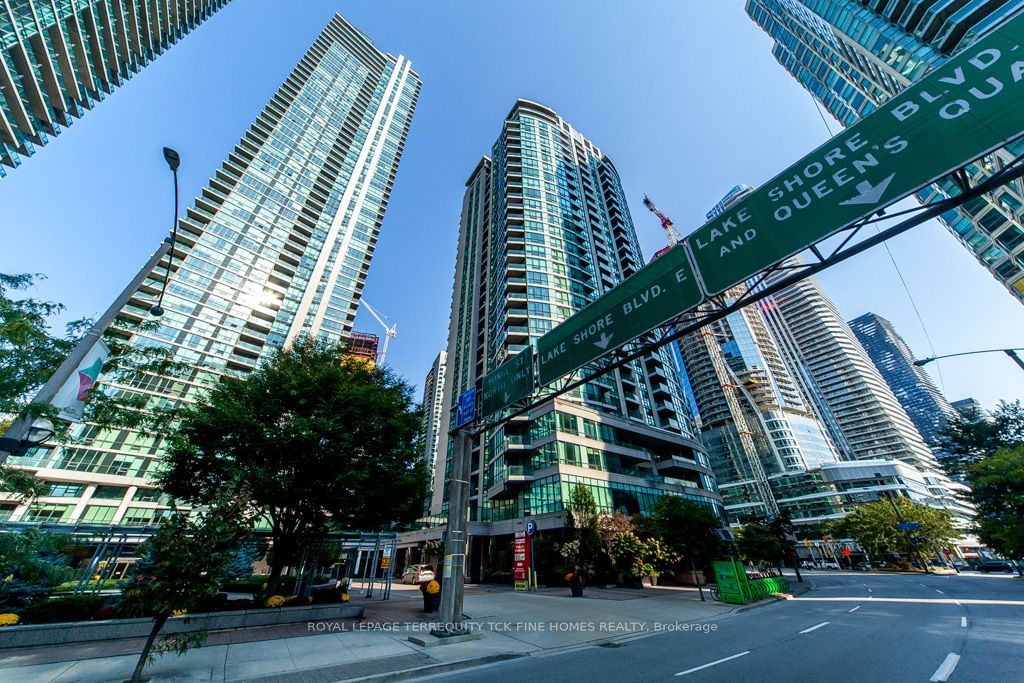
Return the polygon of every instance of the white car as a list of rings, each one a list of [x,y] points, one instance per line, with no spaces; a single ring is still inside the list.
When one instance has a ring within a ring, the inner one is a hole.
[[[402,583],[417,584],[430,581],[436,577],[432,566],[428,564],[418,564],[412,565],[406,568],[402,575]]]

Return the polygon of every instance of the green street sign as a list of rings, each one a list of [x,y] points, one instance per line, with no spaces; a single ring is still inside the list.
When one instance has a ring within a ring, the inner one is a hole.
[[[965,50],[808,155],[689,236],[686,240],[708,294],[717,294],[864,217],[871,214],[1022,134],[1024,125],[1024,13]]]
[[[530,394],[534,389],[533,374],[533,352],[532,347],[528,347],[486,375],[482,381],[482,415],[487,416],[495,413]]]
[[[682,244],[677,245],[650,264],[550,331],[538,340],[539,383],[545,385],[641,335],[701,302],[703,298]]]

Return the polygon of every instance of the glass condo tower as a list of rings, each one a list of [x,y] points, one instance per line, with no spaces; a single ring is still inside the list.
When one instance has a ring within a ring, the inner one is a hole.
[[[163,244],[108,331],[132,345],[164,348],[190,371],[183,377],[146,376],[129,386],[107,381],[105,391],[147,396],[150,406],[172,406],[191,401],[225,374],[247,374],[274,348],[305,334],[340,340],[349,337],[421,85],[407,58],[380,52],[367,37],[336,14],[315,41],[180,220],[171,273],[158,325],[139,328],[131,324],[155,320],[149,315],[168,267],[169,244]],[[149,479],[161,463],[162,437],[130,430],[101,430],[87,423],[73,426],[74,445],[51,445],[11,461],[53,484],[50,493],[31,506],[5,503],[6,515],[13,520],[133,525],[147,525],[166,513],[167,502]]]

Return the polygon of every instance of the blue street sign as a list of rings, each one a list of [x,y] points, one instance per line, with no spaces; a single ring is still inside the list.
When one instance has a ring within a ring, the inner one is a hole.
[[[921,528],[921,524],[916,522],[898,522],[896,526],[900,530],[906,531],[917,530]]]
[[[456,424],[456,427],[460,427],[474,420],[476,416],[476,388],[474,387],[464,392],[459,399]]]
[[[531,536],[535,533],[536,529],[536,523],[533,519],[526,522],[525,529],[527,536]]]

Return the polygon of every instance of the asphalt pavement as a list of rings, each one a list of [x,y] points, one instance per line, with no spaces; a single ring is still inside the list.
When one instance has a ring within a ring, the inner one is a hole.
[[[705,628],[672,631],[600,647],[588,646],[566,652],[535,656],[444,675],[444,681],[520,682],[525,680],[564,681],[715,681],[730,682],[831,681],[1024,682],[1024,580],[1005,575],[937,575],[821,571],[804,573],[816,589],[795,598],[709,619]]]

